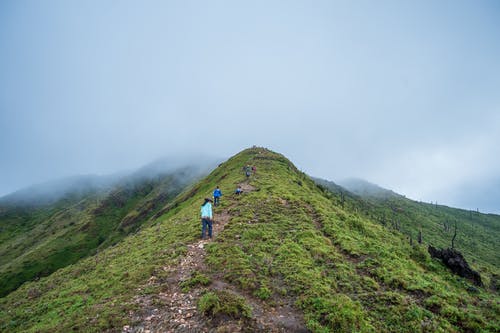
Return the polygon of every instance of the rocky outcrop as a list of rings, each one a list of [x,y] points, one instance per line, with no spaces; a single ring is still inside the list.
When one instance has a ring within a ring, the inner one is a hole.
[[[472,269],[470,267],[463,256],[460,252],[454,249],[449,248],[445,249],[438,249],[433,247],[429,245],[428,251],[431,257],[441,259],[444,264],[449,268],[456,274],[460,276],[468,279],[472,281],[475,285],[479,286],[483,286],[480,274]]]

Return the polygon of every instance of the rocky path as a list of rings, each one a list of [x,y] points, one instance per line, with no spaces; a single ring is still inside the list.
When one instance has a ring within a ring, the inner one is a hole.
[[[203,290],[199,288],[194,288],[184,293],[179,285],[190,278],[193,272],[202,272],[207,270],[204,261],[206,255],[205,246],[210,240],[200,240],[187,246],[187,252],[178,265],[174,267],[164,266],[163,270],[170,273],[168,280],[163,282],[152,276],[144,288],[155,286],[162,290],[159,294],[136,296],[133,301],[142,310],[131,315],[132,322],[138,322],[138,325],[127,325],[123,327],[122,333],[182,332],[210,332],[207,321],[197,310],[196,302]],[[226,210],[215,215],[216,222],[213,227],[213,238],[215,239],[229,221],[230,217]]]
[[[200,286],[192,288],[185,293],[180,286],[182,282],[188,280],[194,272],[207,272],[205,261],[206,252],[204,247],[212,240],[199,240],[187,246],[187,252],[177,265],[172,267],[166,266],[162,269],[168,273],[169,279],[161,281],[152,275],[147,284],[138,290],[137,296],[132,301],[140,310],[129,315],[132,324],[123,326],[122,333],[199,332],[251,332],[255,331],[268,332],[307,332],[302,322],[300,314],[297,314],[290,304],[283,305],[273,308],[266,308],[260,301],[252,300],[250,295],[244,295],[253,309],[253,324],[248,327],[238,320],[230,318],[216,324],[211,322],[209,318],[198,312],[197,301],[207,287]],[[216,240],[218,235],[222,232],[231,219],[229,209],[236,204],[234,199],[229,198],[230,205],[219,212],[215,206],[214,211],[213,239]],[[218,279],[212,279],[209,288],[217,290],[229,290],[235,293],[240,294],[234,287]],[[155,286],[160,292],[156,294],[143,294],[142,290]],[[250,184],[242,182],[241,186],[244,192],[249,192],[255,190]]]

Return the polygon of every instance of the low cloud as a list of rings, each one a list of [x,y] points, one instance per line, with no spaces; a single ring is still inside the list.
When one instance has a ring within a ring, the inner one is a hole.
[[[418,200],[447,202],[468,207],[466,196],[455,200],[455,193],[476,184],[479,191],[500,175],[500,162],[495,144],[500,142],[500,97],[497,92],[500,85],[500,52],[498,7],[489,3],[460,3],[452,10],[437,2],[413,4],[381,3],[374,9],[369,2],[360,4],[321,2],[311,5],[293,1],[284,6],[278,3],[211,3],[157,2],[148,6],[126,1],[113,5],[97,2],[49,3],[16,3],[0,5],[0,104],[0,196],[34,183],[77,174],[104,174],[136,169],[164,155],[185,154],[226,158],[251,145],[265,146],[284,154],[308,174],[333,180],[351,177],[363,178]]]

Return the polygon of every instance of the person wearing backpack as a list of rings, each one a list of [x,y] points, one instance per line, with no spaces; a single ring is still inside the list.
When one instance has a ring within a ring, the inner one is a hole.
[[[212,227],[213,219],[212,206],[211,202],[214,202],[209,198],[205,198],[200,210],[202,227],[201,236],[202,239],[205,239],[205,234],[208,228],[208,237],[212,239]]]
[[[214,206],[218,206],[219,204],[220,198],[222,195],[222,193],[219,187],[220,186],[217,186],[213,193],[214,201]]]
[[[251,168],[249,165],[247,165],[244,167],[246,178],[247,176],[247,180],[250,177],[252,169]]]
[[[240,195],[243,191],[241,187],[241,185],[238,185],[237,189],[235,190],[235,194],[238,195]]]

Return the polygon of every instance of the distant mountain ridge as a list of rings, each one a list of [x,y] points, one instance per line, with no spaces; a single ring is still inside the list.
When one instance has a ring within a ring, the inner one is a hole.
[[[201,174],[209,170],[219,163],[217,159],[207,156],[191,156],[184,155],[172,157],[172,156],[160,158],[137,169],[132,171],[123,171],[107,175],[95,175],[91,174],[83,175],[76,175],[44,182],[26,187],[0,197],[0,211],[5,206],[36,207],[53,204],[61,199],[66,199],[70,198],[74,200],[78,199],[90,194],[95,194],[109,190],[114,186],[120,183],[130,183],[139,181],[149,180],[154,178],[188,166],[192,173]]]
[[[347,178],[349,179],[344,179],[337,182],[339,185],[353,193],[359,195],[363,197],[377,197],[381,198],[386,197],[391,197],[402,196],[390,190],[380,187],[380,186],[359,178]]]
[[[10,292],[26,281],[48,275],[60,268],[76,262],[85,257],[116,243],[136,230],[186,187],[206,172],[207,166],[179,166],[179,161],[169,164],[165,160],[155,162],[127,175],[101,176],[77,176],[29,187],[2,198],[0,202],[0,297]]]
[[[78,175],[45,182],[27,187],[6,195],[0,198],[0,206],[4,206],[8,205],[15,206],[32,206],[32,207],[48,205],[52,204],[65,197],[72,196],[76,198],[108,189],[122,177],[120,176]]]

